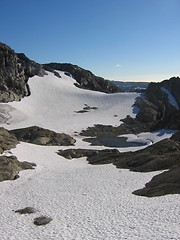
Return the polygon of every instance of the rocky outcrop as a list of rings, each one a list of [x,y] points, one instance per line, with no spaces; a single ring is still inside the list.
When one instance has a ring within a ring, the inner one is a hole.
[[[9,150],[16,147],[16,146],[18,142],[17,138],[14,135],[10,134],[11,133],[7,130],[3,128],[0,128],[0,154],[7,150]]]
[[[119,156],[119,151],[116,149],[95,150],[88,149],[69,149],[65,150],[59,150],[58,153],[59,155],[64,157],[68,159],[76,158],[87,157],[88,162],[91,164],[103,164],[112,163],[112,158],[114,158],[117,156]]]
[[[34,126],[25,128],[13,130],[9,131],[20,141],[31,143],[39,145],[52,146],[65,146],[74,145],[75,141],[75,139],[68,135],[63,133],[57,133],[53,131],[46,129],[41,128],[37,126]]]
[[[35,62],[30,60],[23,54],[16,54],[11,48],[6,45],[2,43],[0,43],[0,102],[20,101],[22,97],[24,97],[30,95],[30,90],[27,82],[29,77],[31,77],[35,75],[42,76],[46,73],[45,72],[41,65],[36,63]]]
[[[176,165],[180,165],[180,144],[172,139],[166,139],[161,141],[142,150],[141,150],[134,152],[121,153],[117,159],[112,162],[119,168],[124,168],[132,170],[130,171],[143,172],[148,172],[162,170],[168,169]]]
[[[19,174],[19,171],[27,169],[33,169],[35,165],[34,163],[24,162],[19,162],[18,159],[9,152],[9,154],[7,154],[11,156],[6,156],[6,154],[4,154],[4,152],[13,148],[15,148],[18,143],[18,141],[16,137],[7,130],[3,128],[0,128],[0,154],[2,154],[0,157],[0,181],[9,180],[14,180],[18,178],[19,177],[18,172]]]
[[[143,196],[149,197],[153,197],[162,196],[168,194],[180,194],[180,166],[175,166],[169,170],[162,173],[152,178],[152,180],[148,183],[144,185],[146,186],[142,189],[137,190],[133,192],[133,194]]]
[[[9,180],[14,180],[18,178],[19,177],[18,175],[19,171],[29,169],[34,169],[34,166],[36,166],[36,164],[27,162],[19,162],[17,158],[14,156],[0,156],[0,181]]]
[[[102,77],[98,77],[93,74],[93,73],[78,66],[67,63],[50,63],[48,64],[43,64],[44,69],[48,71],[57,70],[63,71],[71,74],[74,79],[79,83],[74,85],[78,86],[77,87],[90,90],[103,92],[108,93],[112,93],[121,92],[122,90],[115,85],[109,81],[104,80]]]

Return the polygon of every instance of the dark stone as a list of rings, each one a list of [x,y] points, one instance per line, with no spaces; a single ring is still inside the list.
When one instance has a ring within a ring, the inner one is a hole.
[[[57,133],[53,131],[46,129],[41,128],[37,126],[33,126],[31,127],[19,129],[9,131],[15,135],[18,140],[21,141],[35,144],[39,145],[54,146],[65,146],[74,145],[75,141],[75,139],[68,135],[63,133]]]
[[[30,214],[35,213],[38,211],[32,207],[24,207],[26,208],[16,210],[15,213],[24,214]]]
[[[93,73],[78,66],[67,63],[51,63],[47,64],[43,64],[43,66],[45,70],[48,70],[53,69],[50,71],[57,70],[64,71],[66,75],[71,76],[79,83],[74,85],[78,86],[77,87],[81,88],[86,89],[103,92],[108,93],[112,93],[121,92],[121,89],[119,88],[114,84],[109,81],[104,80],[102,77],[98,77],[93,74]]]
[[[52,218],[44,216],[40,216],[42,217],[38,217],[34,219],[34,224],[37,226],[45,225],[51,222],[52,220]]]

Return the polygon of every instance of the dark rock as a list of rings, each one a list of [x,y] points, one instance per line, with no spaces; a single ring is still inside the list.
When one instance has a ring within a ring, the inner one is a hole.
[[[17,179],[17,176],[19,172],[20,171],[28,169],[34,169],[34,166],[37,166],[33,163],[25,162],[19,162],[18,159],[14,156],[8,156],[10,157],[4,156],[0,156],[0,181],[9,180],[13,180]]]
[[[162,170],[168,169],[176,165],[180,165],[180,144],[171,139],[166,139],[161,141],[142,150],[141,150],[134,152],[120,153],[119,157],[114,161],[113,162],[116,167],[130,169],[131,171],[142,172],[146,172]]]
[[[35,144],[39,145],[54,146],[65,146],[74,145],[75,141],[75,139],[68,135],[63,133],[57,133],[53,131],[46,129],[41,128],[37,126],[34,126],[30,127],[21,129],[11,130],[10,132],[15,135],[18,140],[21,141]]]
[[[112,83],[103,79],[103,78],[95,76],[92,72],[89,71],[79,67],[80,66],[70,64],[68,63],[51,63],[47,64],[43,64],[44,69],[47,70],[51,69],[53,70],[51,71],[56,70],[64,71],[66,75],[69,75],[73,77],[78,83],[79,84],[74,84],[78,87],[81,88],[86,89],[103,92],[107,93],[111,93],[122,92],[120,91],[122,90]]]
[[[84,157],[87,157],[88,162],[91,164],[105,164],[112,163],[112,158],[114,159],[115,157],[119,155],[119,151],[115,149],[98,150],[84,149],[69,149],[65,150],[59,150],[58,154],[68,159]]]
[[[0,128],[0,154],[4,152],[5,150],[9,150],[13,148],[15,148],[18,143],[18,141],[16,137],[7,130],[3,128]]]
[[[180,166],[179,166],[171,168],[169,171],[166,171],[152,178],[152,180],[148,183],[144,185],[146,186],[142,189],[137,190],[133,192],[133,194],[142,196],[153,197],[162,196],[168,194],[180,194]]]
[[[34,219],[34,224],[37,226],[45,225],[51,222],[52,220],[52,218],[44,216],[40,216],[42,217],[38,217]]]
[[[40,64],[35,63],[35,62],[30,60],[23,54],[17,54],[9,47],[2,43],[0,43],[0,102],[4,102],[17,101],[21,100],[22,97],[31,95],[30,94],[30,90],[28,85],[27,82],[29,78],[35,75],[44,76],[45,72]]]
[[[26,208],[16,210],[15,213],[24,214],[30,214],[35,213],[38,211],[32,207],[24,207]]]

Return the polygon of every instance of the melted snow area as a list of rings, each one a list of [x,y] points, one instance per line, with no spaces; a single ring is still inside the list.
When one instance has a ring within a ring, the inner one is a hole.
[[[171,195],[155,198],[149,198],[132,195],[132,191],[143,187],[158,172],[148,173],[134,173],[127,170],[117,169],[113,164],[94,166],[88,164],[85,158],[68,160],[56,154],[58,150],[73,147],[47,147],[24,143],[20,143],[12,152],[20,161],[36,162],[37,166],[34,170],[28,170],[20,172],[20,178],[15,181],[0,182],[1,193],[0,198],[0,239],[5,240],[52,240],[101,240],[111,240],[126,239],[138,240],[155,239],[159,240],[170,239],[179,239],[180,233],[179,214],[180,216],[179,195]],[[0,104],[2,115],[1,126],[12,129],[36,125],[53,130],[70,134],[78,140],[73,148],[94,148],[103,149],[103,147],[93,147],[82,141],[82,137],[74,136],[74,131],[80,131],[95,123],[119,125],[119,120],[129,115],[134,116],[132,105],[138,95],[134,93],[105,94],[76,88],[73,84],[75,80],[61,73],[61,80],[50,73],[44,77],[34,77],[29,80],[32,95],[19,101],[8,104]],[[139,141],[147,141],[151,144],[161,139],[169,137],[173,134],[162,131],[154,133],[142,133],[138,135],[128,135],[128,140],[135,139]],[[42,215],[48,216],[53,219],[48,225],[38,227],[33,224],[33,219]],[[39,211],[30,215],[20,215],[12,211],[26,207],[33,207]],[[86,113],[75,113],[84,108],[85,104],[99,109],[93,109]],[[134,148],[118,149],[122,151],[134,151],[141,148]]]

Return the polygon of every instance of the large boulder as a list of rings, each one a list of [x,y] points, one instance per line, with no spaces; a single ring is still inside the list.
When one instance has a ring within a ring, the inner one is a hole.
[[[57,133],[48,129],[41,128],[37,126],[33,126],[31,127],[24,128],[20,129],[12,130],[10,132],[15,135],[16,138],[20,141],[31,143],[39,145],[54,146],[65,146],[74,145],[75,141],[75,139],[68,135],[63,133]]]

